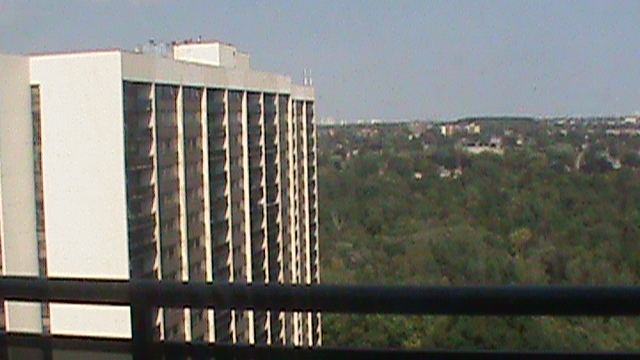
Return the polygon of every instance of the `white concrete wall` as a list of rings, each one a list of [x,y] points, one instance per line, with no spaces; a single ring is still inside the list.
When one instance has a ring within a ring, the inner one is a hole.
[[[236,47],[232,45],[215,42],[211,43],[194,43],[175,45],[173,48],[173,57],[177,60],[212,66],[221,67],[232,69],[236,68],[245,71],[250,71],[250,58],[249,54],[243,52],[237,51]]]
[[[235,47],[227,44],[218,44],[219,58],[219,65],[223,67],[230,68],[236,68],[236,58],[235,58],[237,50]]]
[[[191,62],[213,66],[221,66],[220,51],[220,44],[216,43],[204,43],[202,44],[196,43],[194,44],[189,44],[177,45],[173,47],[173,55],[174,59],[182,61]]]
[[[50,277],[111,279],[129,279],[129,267],[127,223],[121,58],[118,52],[92,53],[35,57],[31,59],[31,81],[41,87],[43,184],[48,272]],[[130,337],[130,318],[128,308],[81,305],[50,304],[51,332],[55,334],[79,334],[99,336]]]
[[[26,276],[39,276],[38,248],[36,232],[33,144],[28,58],[0,56],[0,237],[2,244],[3,275]],[[42,332],[40,303],[29,303],[7,302],[6,308],[7,331],[18,332]]]
[[[250,56],[248,53],[240,52],[239,51],[235,53],[235,68],[240,69],[242,69],[246,71],[250,71]]]

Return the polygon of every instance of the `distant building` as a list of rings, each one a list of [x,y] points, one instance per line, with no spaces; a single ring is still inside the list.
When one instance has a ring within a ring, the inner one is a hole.
[[[9,275],[104,279],[157,279],[182,282],[316,284],[320,282],[318,232],[315,105],[314,88],[294,85],[289,77],[251,70],[248,55],[227,44],[215,42],[173,45],[172,52],[151,55],[116,50],[43,55],[28,57],[0,56],[0,161],[2,273]],[[320,314],[304,312],[289,313],[224,310],[159,309],[149,326],[155,328],[158,339],[208,342],[315,346],[321,343]],[[131,323],[129,307],[58,304],[45,305],[10,302],[5,305],[8,332],[48,332],[57,335],[131,337]]]
[[[469,153],[474,154],[479,154],[487,152],[499,155],[504,155],[504,149],[502,146],[502,139],[493,135],[488,143],[479,142],[467,143],[463,144],[463,150]]]
[[[468,134],[480,134],[481,132],[481,128],[479,124],[475,123],[472,123],[467,125],[466,130]]]
[[[472,122],[474,123],[462,124],[457,123],[455,124],[448,124],[440,126],[440,132],[443,137],[449,137],[461,133],[469,135],[480,134],[481,132],[481,128],[479,124]]]
[[[605,130],[605,134],[607,135],[618,136],[639,136],[640,134],[640,129],[632,128],[617,128],[613,129],[609,129]]]
[[[441,135],[445,137],[449,137],[454,135],[456,131],[456,125],[452,124],[446,124],[448,125],[443,125],[440,127],[440,131]]]
[[[446,168],[443,166],[439,166],[438,171],[439,177],[442,178],[451,178],[456,179],[463,175],[463,170],[459,167],[456,168],[451,170]]]

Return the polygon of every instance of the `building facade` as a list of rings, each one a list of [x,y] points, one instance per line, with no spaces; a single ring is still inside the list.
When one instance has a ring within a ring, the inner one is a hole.
[[[294,85],[289,77],[251,70],[248,56],[230,45],[214,42],[173,45],[170,56],[155,56],[118,50],[22,57],[0,56],[0,166],[2,270],[5,275],[43,276],[53,278],[131,279],[213,283],[257,283],[310,285],[319,283],[315,102],[313,88]],[[322,344],[320,313],[237,310],[159,308],[152,318],[158,339],[205,342],[315,346]],[[7,331],[48,332],[52,334],[131,337],[131,315],[128,307],[69,304],[37,304],[9,302],[4,306]]]

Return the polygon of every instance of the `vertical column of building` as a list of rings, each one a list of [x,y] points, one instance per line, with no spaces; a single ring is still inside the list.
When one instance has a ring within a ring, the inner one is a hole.
[[[155,225],[153,233],[154,234],[155,256],[153,263],[153,272],[157,280],[162,280],[162,252],[160,240],[161,233],[160,214],[160,189],[159,185],[160,169],[160,165],[158,157],[158,129],[156,103],[156,87],[153,83],[150,94],[151,117],[152,141],[151,150],[153,166],[152,178],[153,188],[155,196],[152,207],[152,212],[154,213]],[[159,340],[165,340],[164,312],[164,308],[158,307],[155,311],[155,328],[156,334]]]
[[[33,129],[34,191],[35,189],[36,233],[38,245],[39,276],[46,278],[48,275],[47,269],[45,224],[44,207],[42,161],[41,122],[41,108],[40,85],[33,85],[31,88],[31,109]],[[50,312],[48,302],[42,302],[41,309],[43,334],[50,334]]]
[[[30,98],[29,77],[29,59],[0,55],[0,240],[2,251],[2,276],[39,276],[38,240],[36,218],[34,184],[33,121],[29,109]],[[6,326],[6,332],[19,332],[42,333],[42,305],[38,302],[4,301]]]
[[[154,230],[156,223],[154,207],[155,200],[153,171],[154,163],[152,148],[153,140],[151,121],[151,105],[150,101],[151,86],[147,84],[137,84],[124,82],[124,122],[125,154],[127,193],[128,229],[131,279],[155,279],[154,264],[156,253]]]
[[[268,282],[273,285],[280,284],[283,276],[282,271],[282,263],[283,255],[281,221],[280,215],[281,211],[279,144],[277,107],[277,98],[275,94],[265,94],[263,103],[264,117],[265,160],[266,204],[268,259],[268,271],[269,277]],[[282,332],[283,328],[282,323],[283,319],[278,312],[271,311],[269,315],[271,323],[270,336],[269,342],[275,344],[283,344]]]
[[[130,264],[130,275],[132,279],[157,279],[158,241],[156,233],[157,215],[156,180],[154,138],[154,122],[152,98],[152,88],[151,84],[123,82],[124,104],[124,126],[127,208],[128,237]],[[155,325],[149,324],[150,328]]]
[[[296,189],[298,233],[297,242],[297,258],[299,273],[299,284],[306,286],[308,283],[308,239],[307,234],[308,228],[307,215],[307,192],[306,143],[305,130],[306,126],[305,119],[304,101],[295,100],[296,146],[296,153],[297,189]],[[299,314],[300,334],[301,345],[309,345],[309,333],[308,314],[303,312]]]
[[[222,89],[207,89],[207,127],[209,171],[208,175],[209,191],[208,199],[209,203],[212,260],[213,272],[213,281],[220,283],[234,282],[234,266],[232,234],[230,230],[233,226],[231,215],[231,207],[236,205],[231,198],[231,173],[235,170],[237,178],[238,167],[233,167],[229,159],[234,157],[230,153],[232,138],[228,135],[234,135],[235,130],[230,130],[227,106],[227,91]],[[215,309],[214,325],[216,342],[224,344],[233,342],[232,325],[232,314],[230,309]]]
[[[203,139],[201,121],[201,110],[203,93],[203,89],[185,87],[182,92],[183,106],[183,129],[185,196],[186,211],[185,215],[188,259],[188,272],[189,282],[206,282],[206,270],[205,225],[203,187],[204,183],[203,162]],[[205,309],[192,309],[190,313],[191,319],[191,341],[204,341],[208,338],[207,327],[207,315]]]
[[[301,121],[299,129],[299,137],[301,142],[300,153],[300,161],[302,172],[300,193],[302,206],[301,208],[302,246],[301,254],[303,271],[303,281],[306,287],[311,285],[311,255],[310,232],[310,202],[308,189],[310,185],[308,159],[308,124],[307,120],[308,114],[308,102],[301,101],[302,108]],[[303,313],[304,337],[305,345],[309,346],[313,346],[313,317],[311,312]]]
[[[263,158],[264,154],[263,150],[262,107],[262,93],[249,92],[247,96],[247,121],[249,193],[251,256],[251,282],[263,284],[268,280],[265,266],[268,262],[267,255],[265,230],[264,167]],[[266,333],[267,329],[266,312],[260,311],[254,313],[254,338],[256,343],[261,344],[266,343]]]
[[[261,281],[267,285],[270,279],[269,252],[268,231],[269,233],[267,214],[267,184],[266,179],[268,169],[266,165],[266,150],[265,111],[265,94],[261,92],[260,97],[261,108],[260,109],[260,129],[261,133],[260,146],[261,158],[260,162],[261,168],[261,184],[262,192],[260,202],[262,208],[262,212],[261,216],[262,220],[262,268]],[[264,320],[264,327],[256,326],[256,333],[262,330],[263,334],[260,338],[256,337],[257,341],[267,344],[271,344],[271,314],[270,310],[265,310],[261,316]]]
[[[298,102],[292,99],[290,102],[291,106],[290,114],[290,130],[289,134],[290,144],[290,171],[291,191],[290,198],[291,204],[290,217],[292,226],[291,241],[292,284],[301,284],[300,241],[301,236],[300,219],[300,200],[299,202],[300,180],[299,157],[298,153],[300,144],[298,134],[297,136],[299,125],[297,119],[299,115]],[[302,325],[301,312],[293,312],[292,322],[293,332],[292,342],[294,346],[302,346]]]
[[[162,279],[166,281],[182,281],[182,249],[180,221],[181,212],[180,205],[179,164],[178,143],[179,145],[177,114],[178,87],[166,85],[156,85],[155,96],[158,169],[158,178],[160,234],[161,268]],[[182,309],[174,309],[164,308],[164,331],[165,339],[172,340],[184,340],[184,318]]]
[[[309,244],[310,284],[320,284],[319,248],[318,233],[318,206],[317,173],[317,133],[315,121],[315,113],[314,102],[308,101],[306,104],[306,115],[305,117],[306,123],[307,155],[308,181],[308,208],[309,214],[308,218],[309,224],[308,228]],[[312,345],[321,345],[321,317],[320,313],[314,313],[312,320],[312,332],[313,336]]]
[[[233,91],[229,90],[228,95],[229,158],[231,210],[231,240],[233,263],[231,282],[247,283],[246,239],[246,230],[245,201],[245,183],[244,148],[243,111],[244,93],[240,91]],[[232,310],[232,342],[247,343],[249,338],[247,327],[248,322],[244,312]]]
[[[289,160],[289,202],[290,206],[289,213],[289,222],[291,227],[289,247],[290,253],[291,282],[292,286],[299,283],[299,273],[297,260],[298,256],[297,244],[298,234],[297,207],[297,168],[295,159],[296,157],[296,140],[295,131],[296,127],[295,120],[295,103],[291,97],[288,102],[289,112],[288,123],[289,127],[287,135],[289,143],[288,162]],[[292,345],[297,346],[300,344],[299,337],[300,332],[299,319],[299,314],[296,312],[291,312],[291,335],[290,340]]]
[[[249,125],[248,127],[249,108],[248,93],[243,91],[242,106],[242,145],[243,153],[242,157],[243,179],[243,187],[244,195],[243,199],[244,221],[244,228],[245,240],[243,248],[243,253],[245,257],[244,282],[250,285],[253,281],[252,242],[251,205],[251,198],[250,194],[251,190],[250,164],[249,147]],[[242,310],[241,319],[243,319],[242,330],[246,334],[238,341],[245,341],[249,344],[255,344],[254,312],[252,309]]]
[[[187,235],[187,215],[186,192],[185,165],[184,121],[183,96],[184,87],[179,86],[176,101],[177,140],[178,178],[178,198],[180,214],[179,219],[180,249],[180,280],[185,283],[189,282],[189,247]],[[183,316],[182,316],[184,339],[187,343],[191,341],[191,309],[185,306],[182,310]]]
[[[206,283],[213,283],[213,260],[211,228],[210,176],[209,135],[208,112],[208,93],[207,89],[203,89],[200,102],[200,126],[202,153],[202,164],[203,180],[202,191],[203,211],[202,216],[204,224],[204,232],[203,236],[205,256],[205,267],[204,271]],[[205,342],[211,343],[215,343],[215,314],[213,308],[206,308],[205,311],[207,334]]]
[[[290,199],[291,193],[289,147],[290,141],[289,137],[290,121],[289,117],[290,111],[289,95],[279,94],[277,98],[277,125],[278,143],[279,151],[277,155],[279,168],[280,211],[279,218],[280,225],[279,256],[279,265],[278,282],[281,284],[292,284],[291,250],[292,232],[290,205]],[[280,312],[279,319],[281,325],[281,329],[279,334],[280,342],[284,344],[290,344],[293,338],[292,316],[292,312]]]

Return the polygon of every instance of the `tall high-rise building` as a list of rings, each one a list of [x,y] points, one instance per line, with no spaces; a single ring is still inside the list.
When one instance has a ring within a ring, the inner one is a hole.
[[[216,283],[257,283],[310,285],[319,283],[315,105],[313,87],[294,85],[289,77],[251,70],[248,55],[225,43],[173,43],[169,52],[128,52],[116,50],[29,56],[0,56],[0,230],[3,274],[67,278],[120,279],[159,279],[165,281]],[[211,309],[159,309],[152,315],[158,339],[228,343],[314,345],[322,344],[320,313]],[[129,307],[76,304],[7,302],[4,307],[7,331],[116,337],[131,337],[131,316]]]

